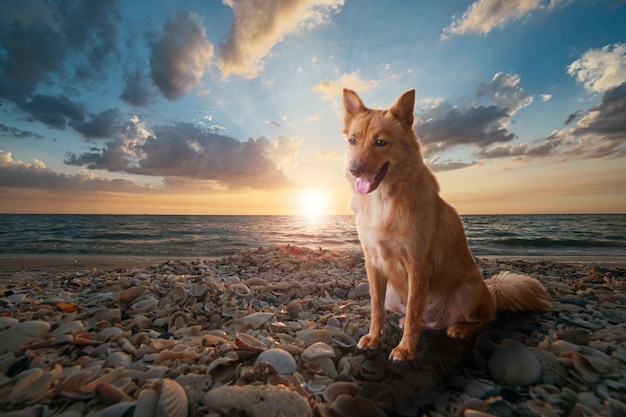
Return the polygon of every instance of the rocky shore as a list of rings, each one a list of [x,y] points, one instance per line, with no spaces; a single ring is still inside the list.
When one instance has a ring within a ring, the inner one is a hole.
[[[388,313],[383,347],[375,351],[359,351],[355,344],[369,327],[369,291],[362,258],[359,254],[288,246],[257,249],[215,261],[193,260],[168,261],[144,267],[98,269],[4,278],[0,283],[0,416],[108,416],[247,416],[345,416],[626,416],[626,269],[541,261],[477,260],[486,277],[505,269],[539,278],[556,301],[550,313],[506,313],[468,340],[456,341],[436,332],[422,332],[416,361],[392,364],[386,357],[402,336],[396,315]]]

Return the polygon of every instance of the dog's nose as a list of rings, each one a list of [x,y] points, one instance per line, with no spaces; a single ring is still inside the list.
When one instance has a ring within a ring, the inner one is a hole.
[[[350,163],[349,170],[350,172],[353,176],[358,178],[359,177],[362,175],[362,169],[360,165],[361,164],[352,163],[351,165]]]

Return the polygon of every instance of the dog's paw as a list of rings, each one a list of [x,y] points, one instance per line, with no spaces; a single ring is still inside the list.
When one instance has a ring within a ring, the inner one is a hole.
[[[462,339],[466,338],[474,331],[480,326],[474,324],[464,323],[459,323],[449,327],[446,332],[449,337],[454,338]]]
[[[357,348],[362,350],[369,349],[377,349],[379,346],[380,341],[380,337],[376,337],[371,335],[372,334],[367,334],[363,336],[362,336],[357,344]]]
[[[403,347],[399,345],[391,351],[389,358],[390,361],[400,362],[401,361],[410,361],[415,359],[415,349]]]

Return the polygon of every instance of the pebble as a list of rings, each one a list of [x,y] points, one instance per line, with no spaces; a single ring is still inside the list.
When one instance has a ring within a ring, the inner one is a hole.
[[[285,246],[256,249],[214,261],[170,261],[144,268],[103,270],[10,279],[0,282],[0,402],[3,416],[99,416],[127,415],[184,417],[197,416],[381,416],[387,415],[476,416],[499,415],[524,416],[622,416],[626,414],[626,270],[538,261],[477,260],[482,270],[491,274],[505,270],[532,275],[545,285],[555,300],[553,311],[545,313],[505,313],[464,342],[436,333],[422,333],[415,362],[399,364],[388,362],[389,353],[403,335],[396,314],[388,313],[382,346],[379,350],[360,351],[355,343],[369,328],[369,288],[361,254]]]

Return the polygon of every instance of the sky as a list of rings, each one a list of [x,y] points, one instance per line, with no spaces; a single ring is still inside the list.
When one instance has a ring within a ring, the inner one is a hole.
[[[626,213],[626,0],[480,0],[476,1],[278,0],[183,0],[98,0],[3,0],[0,6],[0,213],[207,214],[346,214],[351,192],[343,174],[345,139],[342,134],[342,88],[354,89],[369,108],[388,108],[405,90],[416,89],[415,128],[421,142],[424,158],[437,175],[442,197],[463,214],[547,213]]]

